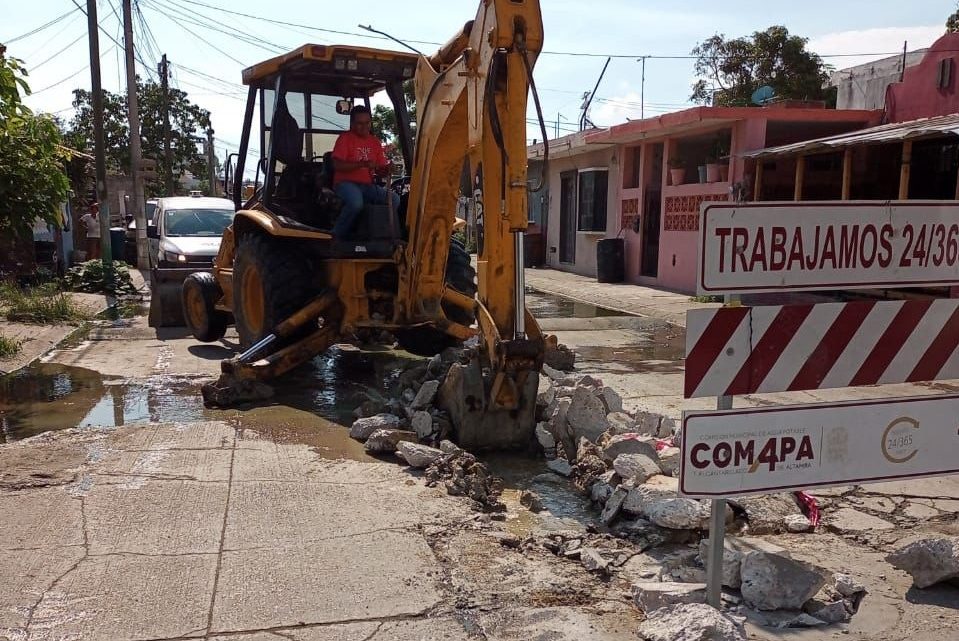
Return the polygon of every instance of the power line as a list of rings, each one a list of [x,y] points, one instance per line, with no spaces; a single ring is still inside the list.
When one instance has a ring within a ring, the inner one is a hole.
[[[205,44],[233,61],[245,67],[247,65],[230,54],[221,49],[204,38],[180,22],[180,21],[164,12],[159,12],[174,24]]]
[[[233,39],[237,39],[275,54],[287,51],[288,47],[282,46],[225,25],[216,24],[209,16],[185,8],[175,3],[167,2],[160,4],[151,0],[150,4],[156,9],[172,13],[178,16],[182,20],[194,25],[229,36]],[[172,16],[165,14],[168,19],[175,20]],[[208,44],[212,45],[209,41],[203,40]],[[198,18],[204,18],[203,22]]]
[[[50,89],[60,85],[72,79],[89,68],[89,62],[81,68],[62,79],[41,89],[35,91],[31,91],[31,95],[36,95]],[[101,59],[111,52],[117,47],[115,45],[107,49],[101,53],[100,57]]]
[[[5,44],[9,44],[34,35],[56,24],[70,15],[74,13],[77,9],[72,9],[50,21],[16,37],[5,40]]]

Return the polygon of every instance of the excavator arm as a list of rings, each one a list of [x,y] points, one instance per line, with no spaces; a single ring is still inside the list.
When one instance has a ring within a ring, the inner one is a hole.
[[[546,344],[538,326],[524,304],[524,235],[528,226],[526,135],[527,100],[532,81],[532,70],[544,39],[539,0],[482,0],[476,18],[430,58],[421,57],[415,78],[418,121],[407,220],[411,234],[400,269],[399,315],[408,323],[437,317],[444,299],[457,305],[457,293],[444,287],[444,271],[464,160],[468,162],[477,237],[477,266],[478,284],[477,319],[491,369],[490,406],[496,409],[516,409],[529,374],[540,369]]]

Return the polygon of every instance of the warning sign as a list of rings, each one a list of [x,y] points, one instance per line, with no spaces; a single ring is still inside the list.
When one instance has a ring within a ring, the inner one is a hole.
[[[959,396],[949,395],[766,408],[686,413],[683,418],[680,493],[694,497],[727,496],[884,481],[896,479],[943,475],[959,472]]]
[[[825,290],[841,288],[878,288],[894,286],[931,286],[959,283],[959,204],[916,201],[882,202],[826,202],[731,204],[707,204],[703,206],[698,290],[700,294],[764,292],[787,290]]]

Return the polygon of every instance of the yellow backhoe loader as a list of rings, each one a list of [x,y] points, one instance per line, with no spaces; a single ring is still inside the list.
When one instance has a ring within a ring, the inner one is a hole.
[[[477,16],[432,56],[351,46],[308,45],[243,70],[243,81],[249,88],[236,176],[243,176],[246,156],[263,154],[256,170],[263,187],[244,203],[237,179],[233,195],[238,212],[224,235],[212,274],[194,274],[184,282],[183,305],[188,326],[200,341],[219,340],[232,319],[245,352],[223,363],[221,381],[204,389],[208,402],[225,402],[227,382],[271,380],[338,343],[348,342],[364,330],[389,331],[407,350],[424,355],[479,335],[483,384],[464,379],[462,397],[479,418],[452,417],[463,445],[479,447],[522,446],[532,433],[536,389],[547,341],[524,303],[524,234],[527,228],[526,112],[530,89],[539,108],[531,72],[543,42],[539,0],[481,0]],[[348,128],[350,107],[384,90],[396,113],[397,146],[411,180],[397,212],[391,206],[366,205],[359,239],[346,244],[330,235],[339,205],[333,191],[331,150],[336,136]],[[475,269],[464,246],[451,236],[462,221],[454,218],[466,167],[476,222],[477,256]],[[415,84],[416,109],[415,142],[402,88],[407,81]],[[257,120],[260,140],[251,142]]]

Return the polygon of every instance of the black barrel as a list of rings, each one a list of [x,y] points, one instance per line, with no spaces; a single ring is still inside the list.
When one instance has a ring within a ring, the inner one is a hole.
[[[623,238],[608,238],[597,241],[597,281],[604,283],[618,283],[625,281],[625,242]]]

